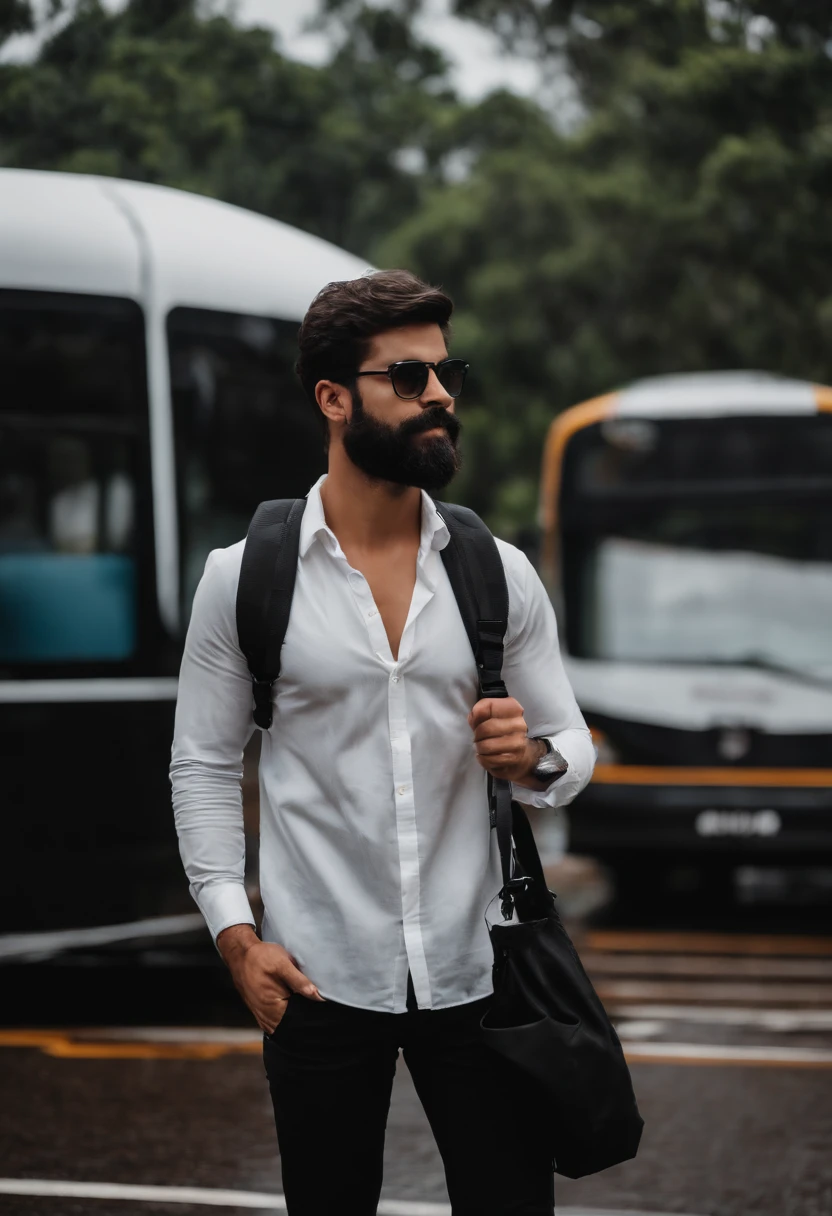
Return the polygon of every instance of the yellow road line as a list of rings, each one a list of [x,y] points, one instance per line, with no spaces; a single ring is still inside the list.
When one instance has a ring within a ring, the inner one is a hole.
[[[792,955],[826,957],[832,956],[832,937],[727,934],[692,932],[650,932],[619,930],[591,930],[579,937],[583,950],[622,951],[635,952],[735,954],[744,955]]]
[[[262,1038],[258,1036],[238,1042],[215,1041],[200,1039],[171,1042],[159,1041],[120,1041],[95,1040],[93,1032],[71,1032],[52,1030],[0,1030],[0,1047],[26,1047],[40,1049],[44,1054],[58,1058],[97,1059],[188,1059],[213,1060],[232,1054],[260,1054],[262,1050]]]
[[[232,1042],[200,1037],[176,1042],[131,1041],[117,1042],[81,1037],[92,1032],[68,1032],[53,1030],[20,1029],[0,1031],[0,1047],[35,1048],[52,1057],[66,1059],[105,1059],[214,1060],[229,1055],[259,1054],[262,1049],[260,1038],[253,1033],[250,1039]],[[626,1057],[630,1063],[722,1066],[816,1068],[832,1069],[832,1050],[814,1048],[754,1046],[726,1046],[718,1044],[695,1044],[625,1041],[623,1043]]]

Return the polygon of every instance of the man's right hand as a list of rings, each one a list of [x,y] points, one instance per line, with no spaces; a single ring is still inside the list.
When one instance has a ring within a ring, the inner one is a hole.
[[[261,1028],[268,1034],[272,1034],[282,1020],[290,995],[298,993],[309,999],[323,1001],[318,989],[297,967],[294,960],[282,946],[261,942],[251,925],[241,924],[227,927],[217,936],[217,947],[232,976],[235,985]]]

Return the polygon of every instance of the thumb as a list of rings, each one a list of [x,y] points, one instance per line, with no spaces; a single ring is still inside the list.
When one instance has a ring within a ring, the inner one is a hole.
[[[472,730],[492,717],[493,703],[491,698],[486,698],[478,701],[472,709],[468,717],[468,723]]]

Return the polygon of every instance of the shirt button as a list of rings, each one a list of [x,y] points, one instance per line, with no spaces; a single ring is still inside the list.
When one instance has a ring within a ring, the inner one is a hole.
[[[401,796],[405,795],[407,791],[407,786],[400,786],[397,790],[397,795]]]
[[[391,677],[391,681],[394,683],[398,683],[399,682],[399,678],[396,674]]]
[[[369,617],[373,617],[377,614],[377,610],[376,609],[372,609],[367,612],[367,616]]]

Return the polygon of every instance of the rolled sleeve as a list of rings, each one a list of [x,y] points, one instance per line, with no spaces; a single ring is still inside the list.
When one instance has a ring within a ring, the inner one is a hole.
[[[253,730],[250,675],[237,641],[235,613],[236,587],[242,545],[209,554],[204,575],[196,592],[180,672],[170,773],[175,821],[181,856],[192,894],[214,939],[228,926],[240,923],[256,924],[245,889],[245,840],[242,803],[243,750]]]
[[[594,769],[595,753],[591,736],[576,701],[564,669],[559,646],[556,618],[545,588],[527,558],[513,547],[499,541],[508,580],[510,608],[502,674],[508,690],[522,705],[530,737],[546,737],[568,763],[568,771],[545,791],[535,791],[513,783],[513,794],[517,801],[538,808],[564,807],[589,783]]]

